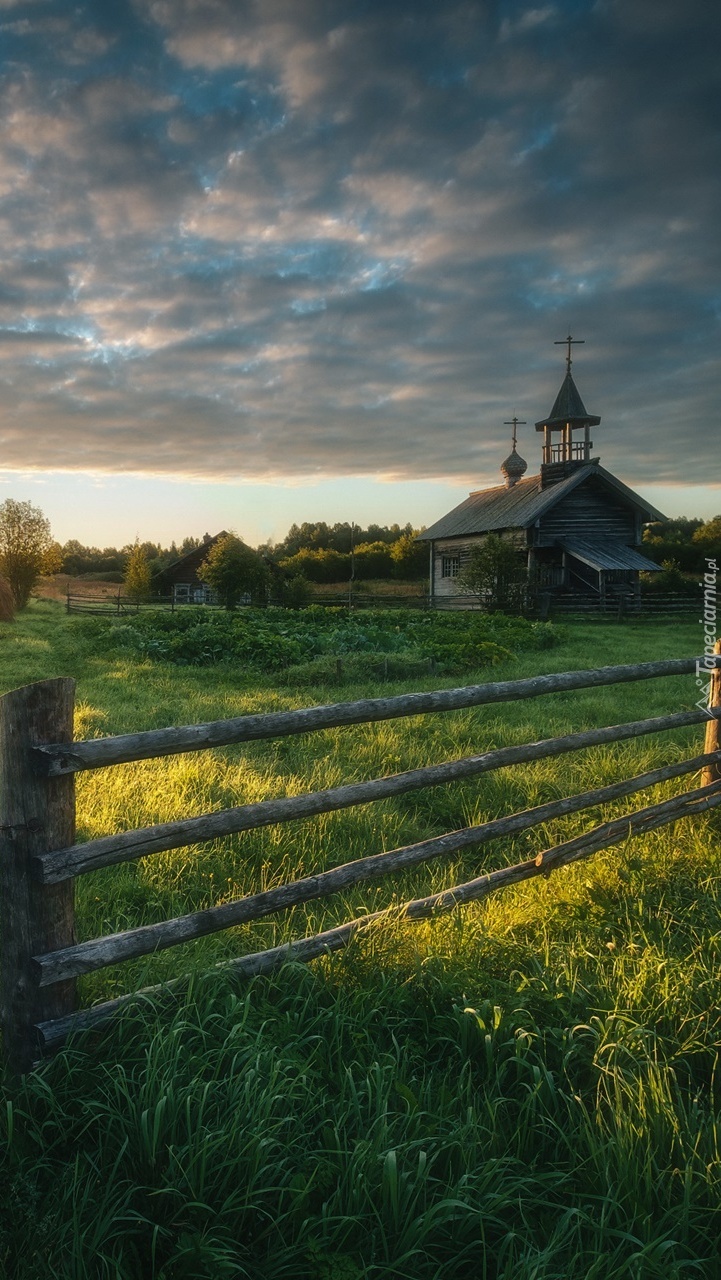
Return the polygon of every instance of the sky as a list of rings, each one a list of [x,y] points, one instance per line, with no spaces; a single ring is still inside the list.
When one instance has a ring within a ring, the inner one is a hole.
[[[472,490],[499,483],[513,414],[521,419],[518,448],[534,472],[541,459],[534,423],[548,413],[565,372],[563,338],[578,337],[572,371],[589,412],[602,416],[593,444],[604,465],[670,515],[712,516],[721,510],[719,426],[721,7],[706,0],[331,0],[0,0],[0,498],[31,500],[49,515],[55,537],[103,545],[175,539],[231,527],[251,543],[281,539],[294,520],[431,524]]]

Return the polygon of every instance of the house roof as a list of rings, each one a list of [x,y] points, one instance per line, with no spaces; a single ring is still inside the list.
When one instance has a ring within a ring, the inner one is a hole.
[[[597,570],[616,569],[626,569],[656,572],[660,570],[660,566],[639,553],[635,549],[615,540],[599,538],[592,542],[581,539],[567,539],[561,542],[561,547],[579,561]]]
[[[564,425],[569,422],[579,425],[598,425],[601,420],[598,416],[588,414],[569,369],[566,374],[550,413],[548,417],[534,424],[537,431],[543,430],[545,426],[551,427]]]
[[[511,487],[501,486],[471,493],[465,501],[422,533],[418,540],[434,541],[440,538],[455,537],[512,528],[527,528],[580,484],[592,477],[600,479],[628,503],[643,512],[647,519],[665,520],[666,517],[600,465],[593,463],[575,469],[568,477],[541,489],[541,475],[530,476],[520,480]]]
[[[224,530],[205,541],[196,548],[166,566],[154,576],[159,581],[164,579],[166,575],[175,577],[178,572],[182,573],[186,566],[189,571],[193,571],[202,563],[211,547],[220,539],[228,535]]]

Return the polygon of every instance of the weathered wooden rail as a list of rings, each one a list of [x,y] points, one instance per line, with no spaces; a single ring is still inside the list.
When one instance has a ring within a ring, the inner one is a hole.
[[[675,659],[329,705],[77,742],[72,737],[74,682],[62,679],[41,682],[6,694],[0,701],[0,991],[4,1053],[12,1071],[26,1071],[44,1047],[56,1047],[71,1033],[107,1019],[138,992],[86,1009],[77,1008],[76,981],[82,975],[342,891],[355,885],[578,812],[702,770],[701,786],[624,815],[516,865],[502,868],[437,894],[406,904],[399,913],[410,922],[483,897],[499,888],[545,873],[633,836],[721,805],[721,673],[710,673],[710,705],[504,748],[393,775],[283,799],[269,800],[79,843],[75,839],[74,776],[75,772],[242,742],[264,740],[336,727],[505,702],[641,680],[697,674],[697,659]],[[220,906],[79,943],[75,939],[74,879],[89,871],[190,844],[404,794],[525,762],[703,723],[707,724],[704,752],[611,784],[384,853],[377,853]],[[287,959],[306,960],[340,947],[384,912],[354,919],[324,933],[229,962],[241,974],[263,973]],[[721,668],[721,658],[705,658],[706,664]]]

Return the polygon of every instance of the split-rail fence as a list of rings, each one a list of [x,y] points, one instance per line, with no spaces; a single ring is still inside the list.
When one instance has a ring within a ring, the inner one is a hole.
[[[697,659],[678,659],[571,672],[443,690],[377,698],[81,741],[73,739],[74,681],[66,679],[47,680],[12,691],[0,698],[0,994],[4,1056],[12,1073],[29,1069],[44,1050],[58,1047],[72,1031],[90,1028],[120,1010],[137,992],[87,1008],[78,1008],[75,983],[81,975],[336,893],[354,885],[638,792],[664,781],[701,772],[700,785],[605,823],[516,865],[494,870],[447,890],[405,904],[399,914],[410,922],[486,896],[495,890],[552,871],[626,839],[721,805],[721,657],[705,660],[713,666],[708,707],[696,705],[661,716],[582,731],[299,796],[269,800],[76,843],[74,777],[77,772],[197,750],[396,718],[538,697],[547,694],[697,673]],[[78,943],[75,936],[74,879],[84,873],[158,852],[403,794],[530,761],[706,722],[705,748],[696,755],[614,783],[387,852],[376,853],[253,895],[169,920]],[[338,948],[384,914],[380,912],[356,918],[320,934],[226,962],[246,977],[267,971],[291,958],[303,962]]]

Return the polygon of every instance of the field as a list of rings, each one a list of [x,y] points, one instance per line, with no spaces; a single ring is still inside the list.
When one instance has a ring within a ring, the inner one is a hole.
[[[433,891],[533,853],[609,817],[692,785],[689,780],[419,869],[397,878],[84,979],[84,1002],[187,974],[175,998],[134,1006],[109,1030],[79,1039],[4,1095],[0,1199],[9,1210],[0,1229],[0,1270],[15,1280],[167,1280],[248,1277],[252,1280],[442,1280],[678,1280],[719,1275],[721,1165],[717,1113],[721,978],[718,818],[694,818],[433,922],[401,926],[392,918],[333,957],[244,984],[213,967],[223,960]],[[688,676],[349,729],[114,768],[78,778],[79,827],[85,837],[455,758],[483,749],[691,707],[699,694]],[[79,933],[88,938],[217,903],[318,869],[608,782],[700,751],[702,730],[693,729],[544,761],[399,799],[160,855],[78,880]],[[235,663],[181,666],[101,646],[98,631],[43,600],[0,631],[1,689],[65,674],[78,679],[78,735],[91,736],[460,682],[450,673],[374,683],[365,677],[339,686],[330,667],[306,670],[302,682]],[[564,624],[558,643],[462,676],[464,682],[694,654],[701,644],[696,624]]]
[[[34,594],[41,599],[64,601],[68,593],[74,596],[92,597],[101,599],[117,597],[119,591],[124,594],[125,589],[122,583],[96,578],[93,574],[88,577],[57,574],[41,579]],[[354,597],[360,598],[364,596],[387,597],[392,601],[404,597],[409,597],[413,600],[421,599],[424,593],[425,581],[393,579],[375,579],[353,582]],[[336,598],[347,598],[349,586],[347,580],[336,583],[310,584],[310,591],[313,599]]]
[[[41,579],[34,593],[38,599],[64,602],[68,593],[100,599],[116,598],[123,585],[99,579],[90,579],[63,574],[56,574]]]

